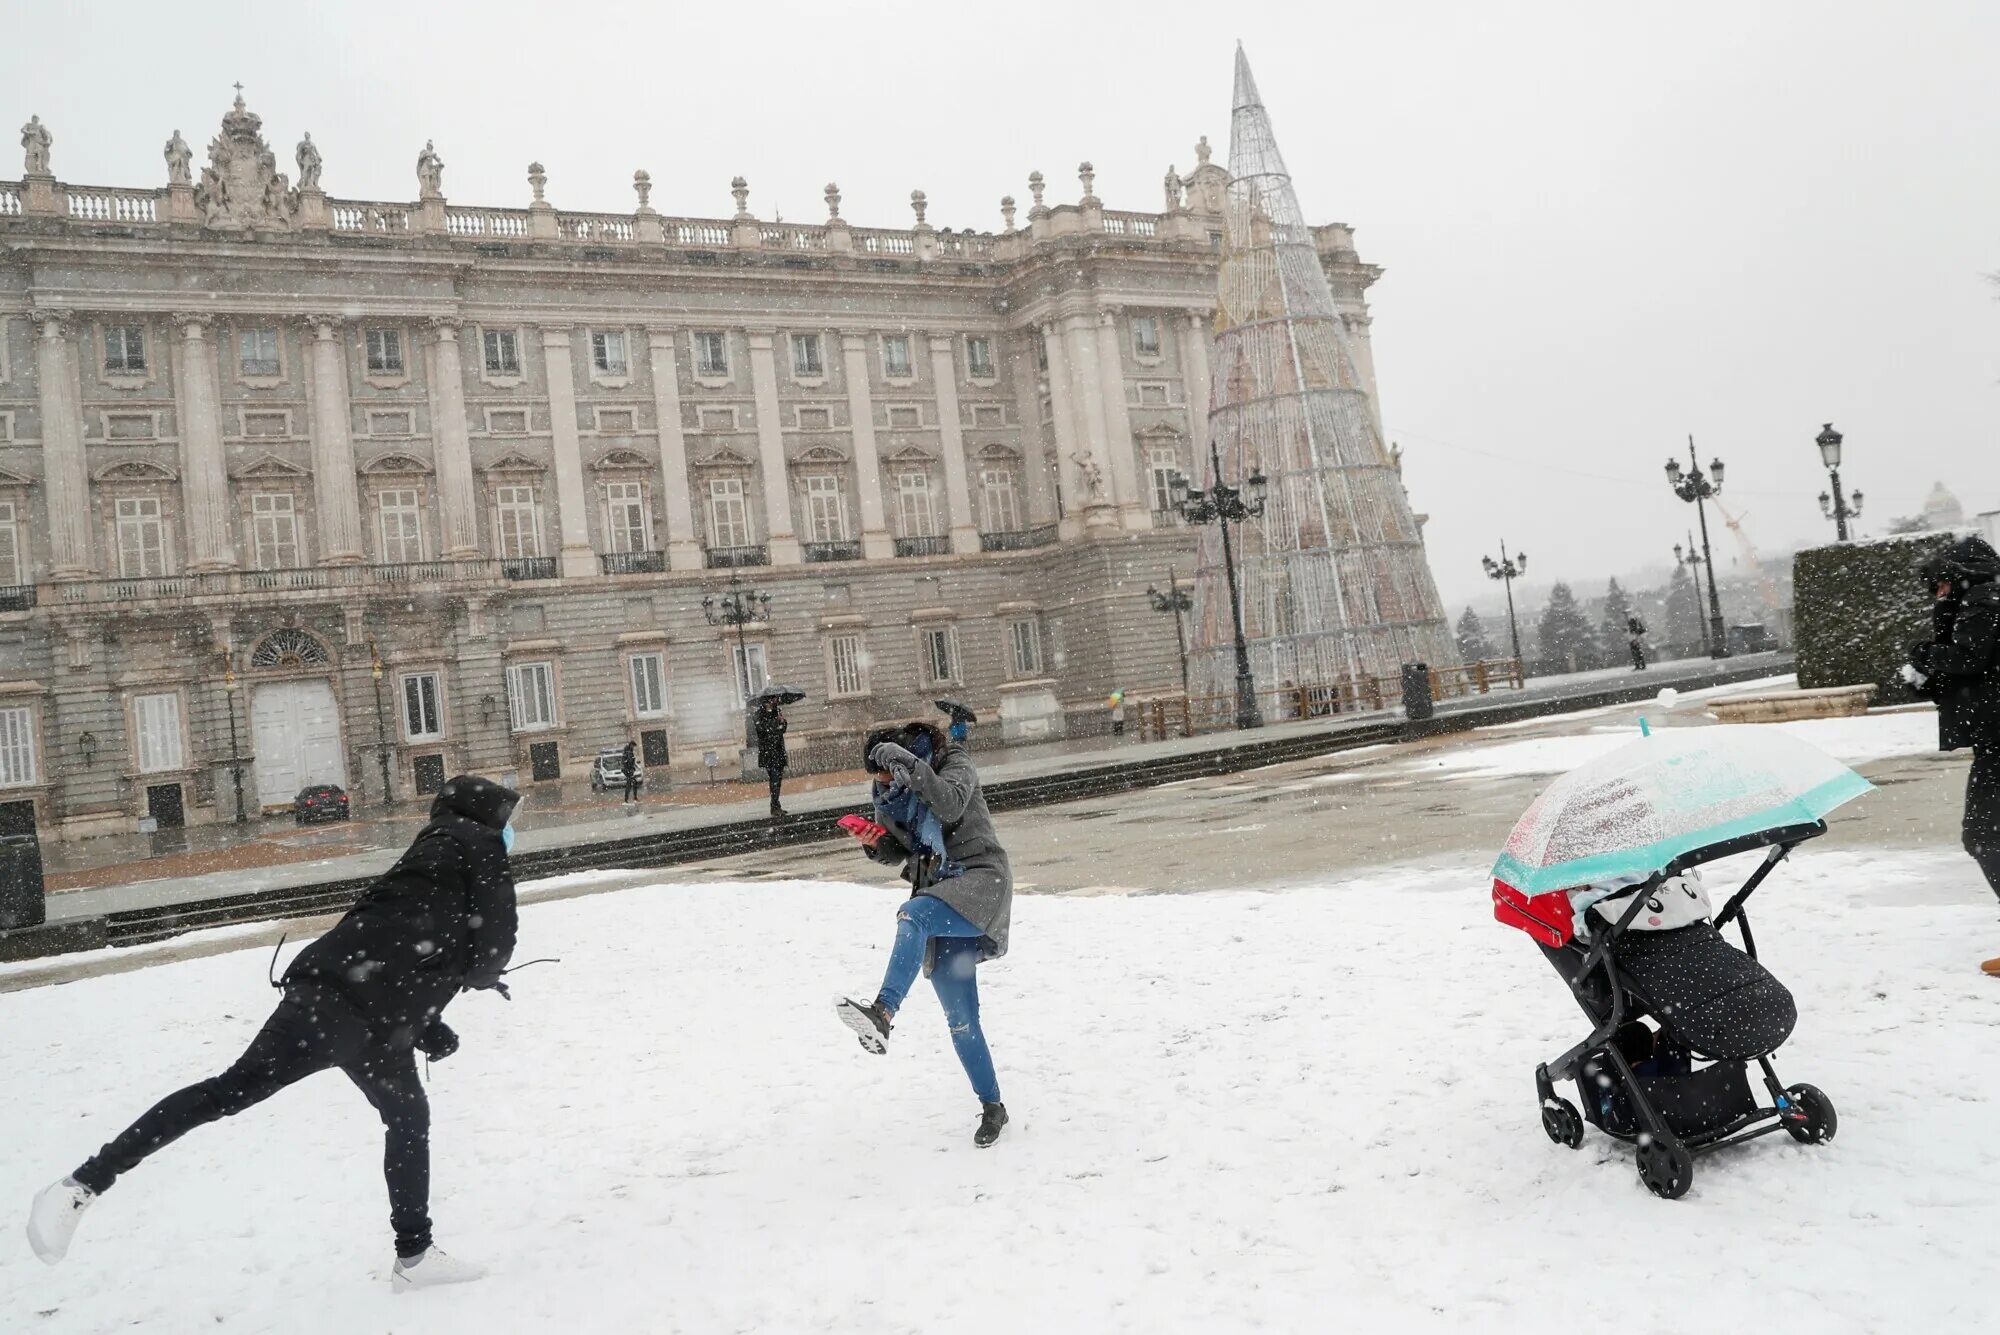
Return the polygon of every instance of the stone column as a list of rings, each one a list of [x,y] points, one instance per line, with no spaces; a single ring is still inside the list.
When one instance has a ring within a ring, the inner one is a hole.
[[[1051,444],[1039,413],[1044,377],[1034,366],[1031,340],[1024,331],[1013,331],[1007,343],[1022,453],[1020,524],[1026,529],[1056,522],[1053,488],[1047,464]]]
[[[589,538],[588,517],[576,403],[571,325],[548,325],[541,329],[551,420],[554,466],[561,537],[560,570],[563,578],[587,578],[598,574],[598,562]]]
[[[676,362],[676,330],[668,326],[648,329],[648,345],[661,460],[662,505],[667,529],[665,546],[671,570],[698,570],[704,565],[703,550],[696,534]]]
[[[1047,374],[1051,403],[1051,423],[1062,486],[1063,514],[1058,535],[1065,540],[1082,533],[1085,495],[1080,481],[1076,457],[1082,447],[1077,430],[1077,408],[1068,365],[1066,341],[1059,325],[1053,321],[1039,327],[1048,364]]]
[[[307,331],[310,340],[307,356],[312,423],[312,457],[321,564],[353,564],[364,560],[352,435],[348,376],[340,317],[331,315],[308,316]]]
[[[433,319],[429,381],[432,434],[444,549],[442,556],[448,560],[473,560],[481,555],[478,541],[477,510],[468,431],[458,320],[441,317]]]
[[[1140,485],[1127,394],[1117,308],[1109,306],[1098,311],[1096,332],[1101,380],[1101,394],[1111,486],[1124,528],[1136,530],[1152,528],[1149,503]]]
[[[977,553],[980,549],[979,531],[971,506],[960,404],[957,389],[954,349],[955,335],[931,335],[929,340],[940,427],[940,445],[943,458],[949,512],[951,548],[954,553]]]
[[[803,559],[802,546],[796,536],[791,491],[780,416],[772,330],[748,333],[757,420],[769,557],[772,564],[800,564]]]
[[[208,316],[183,314],[175,317],[181,336],[176,398],[181,440],[182,490],[188,557],[186,569],[191,573],[233,569],[236,563],[233,545],[233,520],[223,444],[218,363],[213,342],[208,337]]]
[[[894,541],[888,529],[870,387],[870,335],[865,332],[842,332],[843,376],[846,387],[855,460],[858,508],[861,517],[863,556],[869,559],[893,557]]]
[[[50,310],[36,313],[42,330],[36,345],[44,479],[44,496],[50,528],[50,577],[55,580],[87,578],[96,573],[91,557],[91,525],[89,511],[89,482],[82,433],[81,388],[71,331],[71,312]]]
[[[1182,371],[1192,453],[1190,478],[1199,481],[1208,451],[1209,436],[1210,384],[1209,351],[1211,314],[1197,310],[1189,314],[1186,325],[1179,333]]]
[[[1071,508],[1083,516],[1086,526],[1094,530],[1117,528],[1115,476],[1109,469],[1109,453],[1104,424],[1103,379],[1100,369],[1094,316],[1078,313],[1063,317],[1061,324],[1076,443],[1073,453],[1065,460],[1066,496],[1072,496]],[[1084,456],[1090,466],[1087,470],[1077,456]],[[1096,485],[1089,485],[1092,472]]]

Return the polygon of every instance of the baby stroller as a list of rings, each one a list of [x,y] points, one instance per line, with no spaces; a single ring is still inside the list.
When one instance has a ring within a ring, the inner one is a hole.
[[[1586,1123],[1635,1146],[1639,1179],[1655,1196],[1674,1200],[1692,1185],[1695,1155],[1783,1130],[1799,1143],[1822,1144],[1838,1130],[1833,1102],[1814,1085],[1782,1085],[1770,1056],[1790,1036],[1798,1015],[1790,993],[1759,961],[1744,905],[1792,849],[1825,832],[1824,812],[1868,789],[1865,781],[1805,744],[1752,727],[1684,729],[1723,736],[1669,740],[1670,733],[1638,742],[1559,780],[1524,816],[1494,872],[1495,919],[1529,934],[1565,981],[1593,1026],[1587,1038],[1535,1071],[1542,1125],[1551,1142],[1579,1149]],[[1704,910],[1676,920],[1671,902],[1695,868],[1761,848],[1767,855],[1711,922]],[[1617,865],[1629,874],[1637,864],[1656,869],[1623,877],[1609,896],[1576,911],[1572,891]],[[1737,811],[1727,820],[1687,791],[1692,784]],[[1581,1109],[1556,1092],[1557,1081],[1575,1081]],[[1685,833],[1633,843],[1633,830],[1655,835],[1677,824]],[[1757,1066],[1768,1105],[1753,1090],[1750,1064]],[[1721,933],[1734,922],[1743,943],[1739,951]]]

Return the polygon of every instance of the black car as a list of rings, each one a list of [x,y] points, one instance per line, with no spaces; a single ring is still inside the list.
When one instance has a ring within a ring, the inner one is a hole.
[[[295,796],[294,807],[295,822],[302,825],[322,821],[343,821],[350,818],[349,797],[340,786],[332,784],[319,784],[305,787]]]

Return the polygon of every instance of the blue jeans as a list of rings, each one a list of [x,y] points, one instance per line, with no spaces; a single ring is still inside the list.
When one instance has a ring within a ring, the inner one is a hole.
[[[896,939],[877,1000],[891,1015],[899,1011],[922,966],[927,948],[934,952],[932,984],[947,1018],[954,1047],[977,1096],[984,1102],[1000,1102],[1000,1094],[992,1060],[980,1023],[976,978],[982,932],[942,900],[930,895],[917,895],[898,910]]]

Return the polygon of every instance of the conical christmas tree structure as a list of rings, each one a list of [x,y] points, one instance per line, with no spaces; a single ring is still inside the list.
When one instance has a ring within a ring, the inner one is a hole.
[[[1453,664],[1458,656],[1399,472],[1384,448],[1369,397],[1247,61],[1238,46],[1226,219],[1211,367],[1210,432],[1225,483],[1239,485],[1259,468],[1269,481],[1265,513],[1232,530],[1250,667],[1267,710],[1286,681],[1300,687],[1350,685],[1395,674],[1403,663]],[[1237,678],[1221,530],[1213,524],[1203,530],[1194,597],[1198,693],[1229,696]],[[1206,450],[1196,466],[1206,476],[1212,467]]]

